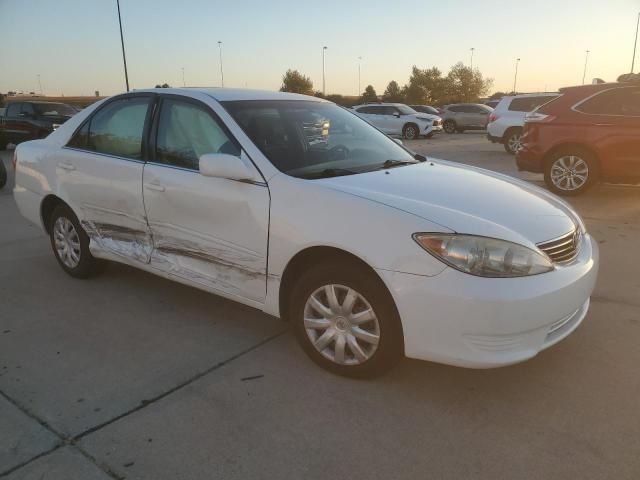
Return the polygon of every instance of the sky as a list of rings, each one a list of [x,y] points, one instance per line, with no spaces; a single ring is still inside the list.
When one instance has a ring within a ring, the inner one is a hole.
[[[120,0],[130,85],[134,88],[149,88],[160,82],[182,87],[184,77],[186,86],[221,86],[218,40],[222,42],[222,60],[225,87],[278,90],[285,70],[295,68],[312,79],[315,90],[322,90],[322,46],[326,46],[326,93],[358,94],[358,57],[361,57],[361,91],[370,83],[381,94],[390,80],[407,83],[413,64],[421,68],[437,67],[446,74],[451,66],[460,61],[468,65],[474,47],[473,65],[494,81],[492,91],[513,89],[516,58],[520,58],[517,91],[552,91],[560,87],[582,83],[586,49],[590,51],[585,81],[598,77],[610,81],[630,71],[640,0],[438,0],[367,0],[317,1],[253,0]],[[109,95],[126,91],[115,0],[0,0],[0,92],[15,90],[39,92],[38,74],[45,94],[50,95]],[[636,71],[640,70],[640,50],[636,58]]]

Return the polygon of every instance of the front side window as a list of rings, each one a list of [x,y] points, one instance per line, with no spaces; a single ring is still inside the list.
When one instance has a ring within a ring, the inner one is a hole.
[[[240,150],[218,122],[204,107],[187,102],[171,99],[166,99],[162,101],[156,141],[156,162],[189,169],[199,170],[199,159],[201,155],[213,153],[225,153],[240,156]]]
[[[580,104],[576,109],[584,113],[606,115],[636,116],[640,116],[640,88],[636,87],[626,87],[624,88],[617,88],[600,93]]]
[[[412,155],[390,138],[373,127],[369,123],[345,109],[334,104],[314,101],[294,100],[224,101],[223,105],[248,136],[274,166],[284,173],[301,178],[316,178],[369,171],[383,166],[385,161],[416,162]]]
[[[23,103],[21,112],[27,116],[31,116],[35,115],[35,112],[33,106],[29,103]]]
[[[101,153],[139,160],[142,160],[142,139],[148,107],[151,99],[150,97],[131,97],[113,101],[109,103],[95,113],[91,119],[73,136],[68,145]]]

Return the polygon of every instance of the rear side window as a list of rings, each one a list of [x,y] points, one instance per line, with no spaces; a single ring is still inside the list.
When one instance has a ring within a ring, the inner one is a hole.
[[[203,107],[185,101],[166,99],[162,102],[156,142],[156,162],[188,169],[199,170],[199,159],[201,155],[212,153],[225,153],[240,156],[240,149],[231,139],[217,120]]]
[[[465,107],[463,106],[450,106],[452,107],[447,107],[448,110],[452,112],[466,112]]]
[[[8,117],[13,117],[17,116],[20,112],[21,107],[21,103],[11,103],[7,106],[6,115]]]
[[[596,95],[580,104],[576,109],[581,112],[591,114],[609,115],[630,116],[640,116],[640,87],[625,87],[605,91]]]
[[[511,102],[508,108],[509,111],[526,112],[530,112],[534,110],[540,106],[550,101],[557,97],[551,96],[541,96],[539,97],[530,97],[514,98]]]
[[[356,110],[358,111],[356,112],[366,114],[371,114],[372,112],[373,107],[362,107]]]
[[[132,97],[112,101],[95,113],[76,133],[67,145],[101,153],[139,160],[142,160],[142,140],[146,117],[151,97]]]

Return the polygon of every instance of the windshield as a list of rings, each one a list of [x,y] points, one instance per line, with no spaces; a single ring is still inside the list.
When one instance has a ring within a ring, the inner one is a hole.
[[[418,113],[417,111],[412,108],[405,105],[397,105],[396,107],[400,112],[402,114],[414,114]]]
[[[332,103],[298,100],[271,100],[267,101],[239,101],[223,102],[223,105],[254,143],[277,169],[287,174],[303,178],[315,178],[365,172],[379,167],[389,160],[404,162],[416,162],[412,155],[391,139],[354,114]]]
[[[46,115],[55,116],[71,116],[78,112],[70,106],[65,104],[59,103],[33,103],[34,111],[35,109],[36,114],[41,115],[48,116]]]

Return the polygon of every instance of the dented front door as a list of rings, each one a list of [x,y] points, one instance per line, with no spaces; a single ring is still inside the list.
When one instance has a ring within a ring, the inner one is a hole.
[[[266,185],[244,183],[226,179],[201,176],[198,171],[150,163],[145,166],[144,179],[144,195],[148,221],[153,236],[154,248],[150,265],[166,272],[185,278],[206,288],[221,291],[233,296],[263,303],[265,297],[269,199],[269,193]]]

